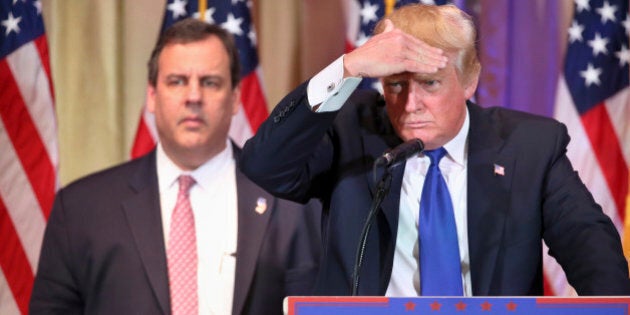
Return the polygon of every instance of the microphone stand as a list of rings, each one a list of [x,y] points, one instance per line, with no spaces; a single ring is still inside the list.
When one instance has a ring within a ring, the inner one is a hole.
[[[369,231],[370,230],[375,217],[378,212],[379,207],[389,190],[391,182],[391,175],[390,168],[386,166],[383,176],[377,185],[376,193],[371,205],[367,218],[362,230],[359,243],[357,248],[352,278],[352,296],[357,296],[359,284],[360,272],[362,266],[367,239]],[[373,173],[376,174],[376,168],[379,163],[375,163]]]

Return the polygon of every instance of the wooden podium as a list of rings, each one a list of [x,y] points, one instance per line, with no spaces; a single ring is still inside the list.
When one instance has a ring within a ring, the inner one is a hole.
[[[284,300],[285,314],[290,315],[394,315],[430,314],[435,315],[576,315],[630,315],[630,297],[476,297],[419,297],[399,298],[377,297],[317,297],[291,296]]]

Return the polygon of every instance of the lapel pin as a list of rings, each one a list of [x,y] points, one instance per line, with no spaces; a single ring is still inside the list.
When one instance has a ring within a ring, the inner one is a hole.
[[[497,176],[504,176],[505,174],[505,170],[503,166],[496,164],[494,164],[494,175]]]
[[[267,200],[263,197],[259,197],[257,200],[257,204],[255,208],[255,210],[257,213],[262,215],[267,209]]]

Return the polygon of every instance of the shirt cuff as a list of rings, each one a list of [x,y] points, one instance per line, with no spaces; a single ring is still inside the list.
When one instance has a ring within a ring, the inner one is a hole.
[[[343,55],[336,60],[317,74],[309,81],[307,89],[307,95],[310,106],[316,112],[327,112],[339,110],[359,84],[363,78],[357,77],[353,77],[343,78]]]

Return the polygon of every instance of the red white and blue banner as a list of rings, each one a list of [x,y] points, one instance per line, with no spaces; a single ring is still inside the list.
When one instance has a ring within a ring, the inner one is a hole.
[[[57,128],[52,80],[47,39],[45,32],[40,1],[20,1],[0,0],[0,314],[27,314],[29,301],[40,252],[45,226],[51,210],[55,193],[58,188],[58,155]]]
[[[383,315],[439,314],[444,315],[602,315],[629,315],[630,298],[587,297],[577,298],[531,297],[473,297],[465,298],[451,297],[445,298],[433,297],[390,298],[384,297],[288,297],[285,301],[288,315]]]

